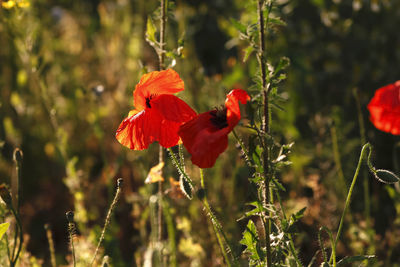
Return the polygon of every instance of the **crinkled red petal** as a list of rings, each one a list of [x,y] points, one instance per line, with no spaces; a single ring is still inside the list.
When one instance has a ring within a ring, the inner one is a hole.
[[[140,150],[147,149],[150,144],[159,139],[159,132],[155,126],[161,124],[162,119],[159,114],[155,113],[150,109],[145,109],[132,116],[129,116],[123,120],[116,132],[116,139],[123,145],[131,149]]]
[[[228,143],[228,138],[227,136],[230,131],[228,127],[221,129],[216,128],[211,122],[211,118],[210,111],[199,115],[193,119],[183,124],[179,129],[178,133],[181,138],[184,145],[190,154],[192,163],[202,168],[210,168],[214,165],[216,160],[221,153],[226,150]]]
[[[134,92],[134,105],[137,110],[142,110],[146,108],[146,98],[163,94],[174,94],[180,91],[184,90],[184,83],[180,78],[178,73],[171,69],[161,71],[154,71],[143,75],[140,81],[136,86]]]
[[[368,109],[370,113],[370,119],[371,121],[377,129],[390,133],[394,135],[400,135],[400,81],[397,81],[396,83],[388,85],[377,90],[374,96],[368,105]]]
[[[228,126],[231,130],[232,129],[236,126],[239,121],[241,117],[239,104],[239,100],[242,104],[246,104],[250,99],[250,97],[247,93],[247,92],[241,89],[234,89],[228,94],[226,98],[225,105],[227,109],[227,118]]]
[[[182,123],[188,121],[196,116],[196,112],[187,104],[179,98],[173,95],[160,95],[150,101],[151,107],[156,109],[162,114],[165,119],[170,121]]]
[[[125,118],[120,125],[116,133],[116,139],[123,145],[134,150],[140,150],[147,149],[150,144],[157,141],[165,148],[171,147],[177,145],[180,139],[177,132],[181,123],[165,120],[157,110],[153,109],[145,109],[133,116]]]

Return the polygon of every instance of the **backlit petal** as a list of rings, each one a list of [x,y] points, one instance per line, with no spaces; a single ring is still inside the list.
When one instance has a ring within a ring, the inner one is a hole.
[[[150,103],[152,107],[158,110],[163,116],[167,120],[177,122],[185,122],[195,117],[197,113],[187,104],[184,101],[173,95],[168,95],[164,94],[152,99]]]
[[[397,81],[396,83],[385,86],[381,88],[376,91],[374,96],[368,105],[368,109],[370,113],[370,119],[371,121],[377,129],[390,133],[394,135],[400,135],[400,81]]]
[[[210,120],[212,117],[208,111],[199,115],[181,126],[178,132],[182,140],[185,147],[192,156],[191,159],[192,163],[202,168],[209,168],[213,166],[216,160],[221,153],[226,150],[228,143],[228,139],[227,135],[231,131],[227,128],[219,129],[212,124]]]
[[[227,109],[227,121],[230,128],[233,129],[234,125],[235,127],[239,121],[241,117],[239,104],[239,100],[242,104],[246,104],[249,99],[250,101],[250,97],[247,93],[247,92],[241,89],[233,89],[227,96],[225,103],[225,105]]]
[[[139,112],[132,116],[129,116],[123,120],[116,132],[116,139],[123,145],[131,149],[140,150],[147,149],[150,144],[159,139],[160,131],[158,130],[160,123],[161,125],[162,117],[158,113],[153,111],[150,109],[146,109]]]
[[[134,92],[134,105],[137,110],[142,110],[146,108],[146,98],[153,96],[164,94],[173,94],[178,92],[184,90],[184,82],[180,78],[178,73],[171,69],[161,71],[154,71],[143,75],[140,81],[136,86]]]

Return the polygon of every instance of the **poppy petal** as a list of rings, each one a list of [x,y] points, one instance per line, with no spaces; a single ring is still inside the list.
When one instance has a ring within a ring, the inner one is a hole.
[[[136,115],[129,116],[123,120],[116,132],[116,139],[123,145],[131,149],[140,150],[147,149],[150,144],[159,139],[159,133],[157,125],[161,125],[162,118],[158,112],[155,112],[150,109],[146,109],[139,112],[133,113]]]
[[[140,81],[136,86],[134,92],[134,105],[136,109],[141,110],[146,108],[146,98],[156,95],[167,94],[173,94],[184,90],[184,83],[180,78],[178,73],[171,69],[161,71],[154,71],[143,75]]]
[[[385,86],[381,88],[376,91],[374,96],[368,105],[368,109],[370,113],[370,119],[371,121],[377,129],[390,133],[394,135],[400,135],[400,81],[397,81],[396,83]]]
[[[117,140],[123,145],[134,150],[140,150],[147,149],[150,144],[156,141],[158,141],[162,147],[168,148],[177,145],[180,139],[177,133],[182,122],[177,122],[166,120],[160,112],[156,109],[150,108],[137,113],[124,119],[117,130],[116,135]]]
[[[211,123],[211,116],[210,111],[199,115],[193,119],[183,124],[179,129],[178,133],[182,140],[185,147],[192,156],[191,159],[192,163],[202,168],[211,168],[220,154],[225,151],[228,145],[228,138],[227,136],[230,131],[227,127],[220,130]]]
[[[189,105],[179,98],[173,95],[167,95],[163,94],[151,100],[150,104],[152,108],[157,109],[163,116],[166,120],[183,123],[195,117],[196,113]]]
[[[247,92],[241,89],[234,89],[227,95],[225,103],[225,107],[227,108],[227,121],[230,128],[231,130],[235,126],[236,126],[239,121],[241,117],[239,105],[239,100],[242,104],[246,104],[249,99],[250,101],[250,97],[247,93]]]

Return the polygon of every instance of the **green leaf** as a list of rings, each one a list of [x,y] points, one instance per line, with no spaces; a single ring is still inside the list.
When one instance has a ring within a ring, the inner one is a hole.
[[[282,57],[279,62],[277,66],[276,67],[274,72],[277,73],[282,70],[284,70],[288,67],[290,66],[290,59],[286,57]]]
[[[246,229],[243,233],[243,237],[239,244],[246,245],[246,249],[243,251],[250,254],[250,259],[255,260],[260,260],[260,250],[258,247],[258,239],[259,241],[258,235],[255,224],[252,220],[249,220]]]
[[[147,22],[146,39],[149,42],[154,44],[155,42],[156,44],[156,39],[155,34],[157,30],[151,18],[152,17],[148,17]]]
[[[356,256],[352,256],[346,257],[340,260],[337,264],[338,267],[340,266],[344,266],[351,263],[356,262],[373,259],[377,257],[374,255],[358,255]]]
[[[281,18],[277,17],[278,18],[273,18],[269,17],[268,19],[269,24],[280,26],[286,26],[286,22],[284,22]]]
[[[246,62],[247,61],[249,57],[252,53],[254,51],[254,47],[252,46],[248,46],[248,47],[244,49],[245,53],[243,60],[243,62]]]
[[[375,170],[374,175],[376,179],[383,183],[392,184],[400,181],[400,178],[396,175],[393,173],[387,170],[381,169],[377,169],[379,170]]]
[[[0,224],[0,239],[1,239],[8,229],[10,225],[10,223],[6,222],[8,223],[4,223]]]
[[[297,212],[291,215],[290,222],[288,226],[285,231],[288,233],[294,233],[298,232],[298,228],[297,226],[299,222],[299,221],[304,215],[304,213],[306,209],[306,207],[303,208]]]
[[[266,211],[266,210],[262,205],[262,203],[258,201],[256,201],[246,204],[249,205],[256,207],[250,211],[245,213],[245,216],[248,217],[255,215],[257,215],[261,213]]]
[[[244,34],[246,34],[247,28],[246,26],[239,21],[232,18],[230,20],[231,22],[234,27],[235,28],[240,32]]]

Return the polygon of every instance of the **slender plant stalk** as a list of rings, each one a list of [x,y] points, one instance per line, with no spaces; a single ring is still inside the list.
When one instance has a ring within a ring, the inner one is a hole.
[[[350,204],[351,200],[351,198],[355,184],[357,180],[361,166],[361,164],[365,156],[366,150],[369,149],[369,154],[368,158],[370,157],[371,153],[371,145],[367,142],[362,148],[359,159],[354,176],[347,195],[345,205],[340,221],[335,240],[333,243],[333,247],[336,248],[336,246],[340,237],[343,225],[344,219]],[[333,259],[333,252],[331,256],[329,262],[331,263]],[[368,165],[370,165],[370,160],[368,160]],[[370,168],[373,166],[369,166]]]
[[[113,211],[117,203],[120,196],[122,190],[123,180],[122,178],[118,178],[117,183],[117,188],[116,193],[108,211],[107,214],[105,221],[104,226],[101,233],[95,252],[91,261],[90,266],[92,266],[95,261],[101,244],[104,239],[105,232],[109,224],[110,224],[112,211]]]
[[[190,177],[189,177],[185,171],[184,167],[182,166],[176,157],[175,153],[173,152],[171,148],[167,148],[168,151],[175,166],[178,170],[179,172],[183,177],[190,185],[193,189],[195,185],[194,184]]]
[[[221,250],[226,262],[230,266],[232,266],[232,261],[227,256],[227,252],[223,244],[224,242],[228,248],[228,249],[232,256],[234,266],[238,265],[232,249],[225,234],[221,225],[218,220],[213,213],[209,204],[206,197],[205,199],[206,193],[204,183],[204,177],[202,169],[200,169],[201,183],[201,187],[205,195],[199,198],[203,204],[209,216],[218,240]],[[173,163],[179,172],[182,176],[190,185],[193,189],[195,187],[194,183],[184,170],[184,166],[179,162],[171,148],[168,148]]]
[[[163,208],[165,220],[167,227],[169,245],[170,251],[171,249],[169,260],[169,264],[168,266],[172,267],[176,267],[177,265],[177,257],[176,252],[177,254],[176,241],[176,233],[173,219],[172,215],[170,211],[170,207],[168,201],[163,201]]]
[[[164,51],[165,44],[165,32],[167,16],[166,12],[167,10],[167,4],[168,6],[167,0],[161,0],[161,10],[160,29],[160,41],[159,43],[160,47],[160,51],[158,52],[159,62],[159,69],[161,70],[165,69],[164,68],[165,49]]]
[[[12,255],[12,264],[10,264],[12,267],[15,266],[22,248],[23,238],[22,228],[22,224],[20,219],[19,214],[14,208],[11,204],[11,210],[16,220],[17,225],[16,226],[16,236],[18,231],[19,243],[18,241],[18,246],[17,250],[16,248],[18,239],[17,237],[15,238],[14,247]],[[14,255],[15,250],[16,249],[16,251],[16,252]]]
[[[332,250],[330,262],[333,261],[333,267],[336,267],[336,244],[333,238],[332,234],[330,230],[324,226],[320,228],[318,235],[319,240],[325,263],[326,261],[326,253],[325,253],[322,241],[321,235],[321,231],[324,230],[328,235],[329,236],[332,248]]]
[[[202,200],[206,212],[210,217],[215,234],[222,253],[227,265],[232,267],[232,264],[229,258],[225,248],[223,240],[220,234],[220,228],[219,230],[214,222],[213,223],[215,217],[212,211],[207,198],[207,193],[205,187],[204,178],[204,174],[203,169],[200,168],[200,173],[201,187],[203,190],[204,194],[201,200]]]
[[[74,244],[74,239],[76,228],[74,220],[74,213],[71,211],[70,211],[66,213],[66,215],[68,222],[68,229],[69,237],[71,245],[71,252],[72,256],[73,264],[74,267],[76,266],[76,260]]]
[[[159,70],[164,70],[164,63],[165,53],[164,49],[165,43],[165,32],[167,15],[166,12],[166,0],[161,0],[161,4],[160,8],[161,8],[160,31],[160,37],[159,42],[160,48],[158,52],[159,62]],[[162,181],[158,181],[158,200],[157,223],[157,239],[160,243],[162,239],[162,209],[163,207],[162,202],[163,194],[162,185]],[[163,148],[160,144],[159,149],[159,164],[163,163]],[[163,255],[161,250],[160,255],[160,262],[162,262]]]
[[[265,32],[264,19],[263,12],[264,0],[258,0],[257,11],[258,11],[259,41],[259,50],[257,56],[259,63],[261,71],[262,84],[263,94],[263,100],[264,112],[262,118],[262,132],[266,135],[270,135],[270,126],[269,128],[270,121],[269,96],[269,89],[267,88],[266,71],[265,48]],[[263,157],[264,176],[263,199],[263,205],[265,209],[270,203],[270,192],[269,185],[270,181],[269,172],[269,145],[264,146]],[[269,218],[269,215],[264,213],[261,218],[264,223],[265,234],[265,239],[267,258],[267,267],[271,267],[272,265],[271,257],[270,234],[271,222]],[[272,1],[269,5],[269,11],[272,6]],[[264,144],[264,139],[260,141]],[[269,18],[269,12],[268,15]],[[268,26],[268,20],[267,23]]]
[[[368,174],[367,170],[364,169],[362,175],[363,173],[363,180],[364,196],[365,214],[367,226],[368,230],[369,229],[371,228],[371,224],[370,207],[371,207],[370,200],[369,185]],[[357,110],[360,133],[360,138],[361,144],[365,144],[366,142],[366,138],[364,120],[361,108],[360,100],[357,88],[356,87],[353,91],[354,97],[356,101]],[[373,240],[373,236],[370,235],[370,239]]]
[[[52,267],[56,267],[55,249],[54,244],[53,236],[50,225],[49,224],[45,224],[44,228],[45,228],[47,239],[48,239],[49,247],[50,254],[51,264]]]

